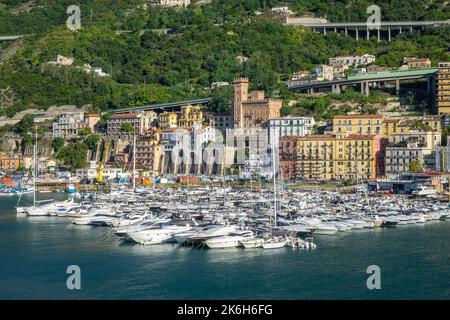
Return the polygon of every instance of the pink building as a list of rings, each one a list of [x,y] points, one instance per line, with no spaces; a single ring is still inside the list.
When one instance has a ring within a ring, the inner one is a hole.
[[[96,128],[95,128],[97,124],[100,120],[101,119],[99,115],[95,114],[89,114],[85,116],[85,122],[92,130],[92,132],[95,132],[96,130]]]

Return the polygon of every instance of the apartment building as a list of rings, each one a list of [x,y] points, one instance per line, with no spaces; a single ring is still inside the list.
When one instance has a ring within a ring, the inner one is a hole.
[[[59,115],[54,121],[52,125],[53,137],[54,138],[72,139],[78,137],[79,130],[87,126],[87,124],[85,121],[84,112],[66,112]]]
[[[450,114],[450,62],[443,62],[438,64],[437,81],[436,100],[436,104],[438,111],[438,115]]]
[[[151,128],[152,123],[152,119],[147,114],[143,113],[123,113],[121,114],[114,114],[108,119],[107,124],[107,134],[114,139],[132,139],[134,134],[141,135],[147,130]],[[127,123],[131,125],[135,130],[131,132],[123,132],[121,129],[123,124]]]
[[[380,115],[341,115],[333,118],[333,134],[373,134],[383,134],[383,122],[386,116]]]
[[[302,137],[282,137],[280,140],[280,161],[286,177],[309,180],[354,179],[370,179],[384,174],[384,153],[380,135],[366,135],[350,134],[345,136],[331,135],[313,135]]]
[[[139,136],[136,142],[136,168],[144,170],[149,172],[152,177],[158,176],[160,171],[161,153],[161,144],[160,146],[162,131],[159,129],[148,129],[143,135]]]
[[[178,121],[178,127],[188,130],[189,130],[194,127],[195,122],[196,123],[203,123],[205,120],[205,114],[203,110],[203,107],[199,105],[197,106],[187,105],[181,107],[181,112]]]
[[[360,65],[364,65],[372,63],[376,61],[376,57],[373,55],[367,54],[365,54],[361,56],[339,56],[331,58],[329,58],[329,65],[334,66],[338,65],[351,66],[357,67]]]
[[[158,115],[158,117],[159,129],[164,130],[173,129],[178,127],[178,119],[180,114],[176,112],[164,112]]]
[[[313,133],[313,129],[315,122],[313,117],[295,117],[289,116],[287,117],[270,119],[265,123],[263,124],[263,128],[266,128],[268,130],[269,138],[272,139],[272,136],[277,142],[281,137],[288,136],[302,136],[309,135]]]
[[[0,171],[13,171],[17,170],[18,167],[22,165],[22,156],[18,154],[14,153],[12,153],[0,152]]]

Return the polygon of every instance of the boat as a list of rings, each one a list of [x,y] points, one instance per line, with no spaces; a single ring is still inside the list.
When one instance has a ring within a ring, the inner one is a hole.
[[[224,236],[211,238],[207,240],[204,241],[204,243],[207,247],[211,249],[226,248],[237,247],[240,245],[240,241],[247,239],[253,239],[254,235],[252,231],[248,230],[241,230],[243,231],[238,231],[228,234],[230,235]]]
[[[184,232],[192,228],[192,227],[188,225],[184,226],[172,225],[163,223],[158,226],[141,231],[134,232],[128,233],[129,238],[135,242],[144,245],[148,245],[161,244],[173,240],[173,236],[178,233]]]
[[[262,244],[262,248],[265,249],[276,249],[285,247],[287,243],[287,240],[283,237],[272,237],[268,239]]]
[[[262,248],[264,243],[265,243],[265,239],[256,237],[254,238],[243,239],[239,241],[240,245],[246,249]]]
[[[412,195],[419,197],[426,197],[435,196],[437,193],[438,192],[434,189],[432,189],[424,185],[418,185],[417,190],[412,191]]]

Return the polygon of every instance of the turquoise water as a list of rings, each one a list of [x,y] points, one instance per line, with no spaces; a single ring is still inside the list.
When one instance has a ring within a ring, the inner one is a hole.
[[[193,250],[172,245],[146,246],[121,244],[108,228],[71,225],[67,219],[49,217],[17,218],[14,211],[15,198],[0,198],[0,299],[7,299],[450,299],[450,221],[428,223],[424,225],[401,226],[393,229],[361,230],[329,236],[315,236],[318,249],[310,251],[295,251],[291,249],[267,250]],[[78,265],[81,269],[81,290],[68,290],[66,286],[66,270],[69,265]],[[369,265],[378,265],[381,269],[381,290],[368,290],[366,286],[367,275],[366,270]]]

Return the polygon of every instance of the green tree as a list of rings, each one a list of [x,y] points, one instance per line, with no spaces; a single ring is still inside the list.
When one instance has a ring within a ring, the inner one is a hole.
[[[134,130],[134,128],[132,124],[126,122],[121,125],[120,131],[125,132],[133,132]]]
[[[92,134],[92,130],[91,127],[87,126],[79,130],[78,135],[82,137],[85,137],[91,134]]]
[[[52,139],[52,147],[55,153],[57,153],[64,145],[64,139],[60,137],[59,137]]]
[[[30,146],[33,142],[33,140],[31,134],[25,133],[23,135],[23,140],[22,140],[24,147],[26,147]]]
[[[98,135],[89,135],[85,140],[85,144],[86,144],[89,150],[95,151],[97,147],[98,143],[100,140],[100,136]]]
[[[87,152],[88,148],[86,144],[79,142],[75,143],[72,143],[64,147],[58,152],[57,159],[63,162],[64,164],[69,166],[73,170],[85,167],[87,159]]]
[[[414,160],[409,163],[409,172],[416,173],[421,172],[423,169],[421,162],[418,160]]]
[[[16,133],[20,134],[23,136],[33,127],[34,119],[32,115],[30,114],[25,114],[22,119],[15,125],[15,129]]]

